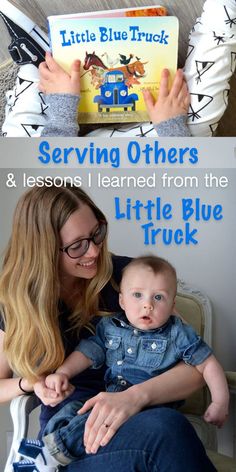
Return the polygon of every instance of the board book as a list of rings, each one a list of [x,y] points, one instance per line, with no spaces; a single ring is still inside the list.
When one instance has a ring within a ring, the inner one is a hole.
[[[161,72],[163,68],[168,68],[170,72],[170,85],[173,79],[177,66],[178,36],[178,21],[176,17],[166,16],[166,9],[159,10],[161,16],[157,16],[158,8],[144,8],[136,9],[107,10],[102,12],[50,16],[48,20],[52,53],[55,60],[69,73],[72,62],[76,59],[80,59],[81,63],[80,75],[81,79],[81,97],[79,107],[79,123],[120,123],[149,121],[142,93],[142,89],[149,89],[156,99],[159,89]]]

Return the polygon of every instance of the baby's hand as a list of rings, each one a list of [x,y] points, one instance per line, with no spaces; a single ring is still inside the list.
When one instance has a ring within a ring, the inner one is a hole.
[[[176,72],[172,86],[170,91],[168,85],[169,73],[168,69],[163,69],[161,77],[159,94],[157,100],[155,101],[150,91],[148,90],[144,90],[143,93],[145,103],[147,111],[151,120],[153,124],[157,124],[161,122],[175,117],[179,115],[183,115],[187,114],[190,102],[190,96],[188,90],[187,85],[185,81],[183,72],[180,68]]]
[[[60,394],[56,392],[57,391],[52,388],[52,389],[47,385],[46,384],[46,379],[42,377],[41,379],[37,381],[34,385],[34,391],[35,393],[45,405],[49,405],[53,407],[60,403],[66,398],[73,393],[74,389],[74,386],[70,384],[69,385],[68,389]],[[50,383],[50,379],[48,379],[48,383]]]
[[[211,423],[215,425],[220,428],[221,427],[222,427],[227,418],[228,414],[228,404],[212,402],[207,409],[204,415],[204,420],[209,423]]]
[[[70,385],[67,375],[66,375],[62,373],[55,373],[47,376],[45,380],[45,384],[49,389],[54,390],[57,394],[62,395],[63,395],[64,392],[68,390]]]
[[[57,93],[61,94],[66,93],[76,95],[80,95],[80,61],[78,60],[74,61],[71,67],[70,74],[66,72],[56,63],[51,54],[47,52],[45,58],[45,62],[42,62],[39,67],[39,72],[40,78],[39,87],[40,91],[46,94],[50,94]]]

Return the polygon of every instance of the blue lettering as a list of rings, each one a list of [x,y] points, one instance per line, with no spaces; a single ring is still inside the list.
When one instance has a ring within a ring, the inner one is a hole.
[[[48,142],[46,141],[42,141],[39,145],[39,151],[40,151],[42,155],[39,155],[38,158],[43,164],[48,164],[50,161],[50,154],[47,152],[50,148],[50,146]]]
[[[60,30],[59,33],[62,37],[62,44],[61,42],[62,47],[66,46],[70,46],[71,45],[71,41],[69,40],[66,41],[66,30]]]
[[[139,143],[136,141],[130,141],[128,145],[127,151],[127,155],[128,159],[132,164],[136,164],[139,162],[141,153]]]
[[[144,230],[144,245],[156,245],[161,242],[165,245],[171,245],[173,242],[177,245],[181,245],[185,242],[186,246],[191,244],[195,245],[199,243],[194,237],[197,233],[197,229],[191,230],[189,223],[186,223],[184,229],[178,228],[174,230],[170,228],[153,228],[154,224],[152,222],[144,224],[140,227]]]
[[[197,221],[203,220],[204,221],[208,221],[212,219],[220,221],[223,217],[222,212],[223,210],[222,205],[218,204],[214,206],[209,204],[201,203],[200,197],[195,199],[196,200],[190,199],[182,199],[182,217],[184,221],[188,221],[192,217]]]

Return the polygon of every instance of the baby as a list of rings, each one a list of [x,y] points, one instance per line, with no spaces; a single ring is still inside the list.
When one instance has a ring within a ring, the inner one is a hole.
[[[126,389],[160,374],[169,369],[182,360],[187,363],[195,366],[198,371],[202,374],[210,390],[211,396],[211,402],[204,415],[205,421],[221,427],[227,418],[229,399],[229,393],[223,370],[212,353],[211,349],[195,332],[192,327],[183,322],[179,316],[173,314],[177,289],[177,281],[176,272],[170,263],[161,258],[153,256],[144,256],[133,260],[124,268],[120,289],[119,302],[123,312],[103,317],[97,326],[96,335],[81,341],[76,349],[55,372],[46,378],[46,385],[60,394],[69,387],[69,379],[81,372],[88,367],[98,368],[105,363],[107,367],[105,375],[106,390],[110,392],[122,391]],[[65,465],[81,455],[84,451],[83,440],[83,428],[88,415],[78,415],[77,410],[82,404],[78,402],[70,402],[57,413],[49,422],[45,431],[44,441],[38,447],[38,453],[30,440],[22,440],[19,451],[23,455],[36,458],[36,464],[40,472],[46,470],[42,464],[42,456],[47,465]],[[108,435],[114,426],[117,418],[107,418],[104,424]]]

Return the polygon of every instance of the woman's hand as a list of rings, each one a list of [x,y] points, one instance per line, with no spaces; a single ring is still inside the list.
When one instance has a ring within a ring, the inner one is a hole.
[[[100,445],[101,446],[105,446],[111,439],[122,424],[130,417],[140,411],[143,406],[141,402],[142,394],[140,397],[136,396],[133,390],[133,387],[130,389],[125,390],[127,391],[114,393],[102,392],[88,400],[78,412],[78,414],[83,414],[92,409],[85,425],[84,438],[84,443],[87,453],[96,453]]]
[[[151,120],[153,124],[157,124],[164,121],[174,118],[179,115],[183,115],[187,114],[190,102],[190,97],[187,86],[182,69],[178,69],[175,75],[173,83],[171,89],[169,90],[168,82],[169,80],[169,73],[168,69],[164,69],[161,74],[160,87],[159,94],[157,100],[155,101],[150,91],[144,89],[143,94],[145,103],[147,111]]]
[[[195,367],[187,366],[184,362],[180,362],[174,367],[158,376],[141,383],[133,386],[122,392],[116,393],[103,392],[88,400],[78,412],[78,414],[83,414],[92,409],[85,426],[84,439],[84,444],[87,452],[96,453],[100,446],[105,446],[115,434],[118,429],[127,419],[141,411],[144,407],[149,407],[186,398],[205,384],[202,376]]]
[[[40,63],[39,70],[40,78],[39,87],[40,91],[47,94],[59,93],[60,94],[67,94],[80,95],[80,61],[78,60],[74,61],[71,67],[70,74],[66,72],[56,63],[51,54],[47,52],[45,58],[45,62]]]
[[[42,380],[37,381],[34,385],[34,391],[37,396],[42,402],[43,404],[48,405],[52,407],[55,406],[66,398],[73,393],[74,389],[73,385],[69,384],[67,390],[64,391],[59,394],[55,390],[48,387],[47,386],[45,382],[45,378],[40,379]]]

